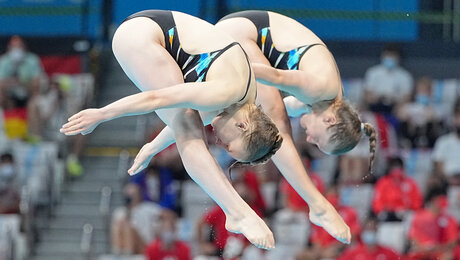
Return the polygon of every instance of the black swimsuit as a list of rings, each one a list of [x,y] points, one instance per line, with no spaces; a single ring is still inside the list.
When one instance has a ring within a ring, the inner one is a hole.
[[[233,46],[238,45],[242,49],[245,54],[248,64],[250,70],[248,84],[244,95],[239,102],[245,98],[248,92],[251,80],[251,68],[249,64],[249,60],[245,52],[237,42],[234,42],[221,49],[207,53],[197,54],[192,55],[187,53],[182,49],[173,15],[171,11],[157,10],[145,10],[131,15],[123,21],[138,17],[146,17],[151,19],[158,24],[164,33],[165,45],[166,49],[175,60],[180,68],[184,77],[184,82],[199,82],[206,81],[206,76],[209,69],[212,64],[220,55]]]
[[[277,50],[273,42],[270,31],[269,16],[267,11],[249,10],[251,11],[243,11],[231,14],[226,16],[221,19],[222,20],[238,17],[247,18],[256,26],[258,33],[257,44],[272,66],[272,67],[285,70],[298,70],[300,60],[307,51],[312,47],[316,45],[325,45],[318,43],[300,46],[292,50],[285,52],[281,52]]]

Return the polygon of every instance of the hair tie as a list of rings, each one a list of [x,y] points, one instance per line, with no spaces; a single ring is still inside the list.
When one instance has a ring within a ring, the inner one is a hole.
[[[365,128],[364,123],[361,123],[361,132],[365,133],[364,132]]]

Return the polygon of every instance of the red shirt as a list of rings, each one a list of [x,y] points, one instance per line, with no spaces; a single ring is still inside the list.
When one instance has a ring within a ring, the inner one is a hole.
[[[251,171],[246,171],[244,175],[244,181],[248,188],[250,190],[254,193],[255,197],[253,202],[251,203],[250,207],[261,217],[263,217],[263,214],[266,208],[266,204],[261,192],[259,183],[257,177],[256,173],[255,173]]]
[[[454,260],[460,260],[460,244],[456,246],[453,250],[453,254]]]
[[[234,234],[227,231],[225,227],[226,217],[224,211],[220,207],[216,205],[216,206],[206,213],[203,218],[204,222],[211,226],[213,230],[212,236],[214,237],[212,242],[215,246],[221,250],[225,248],[226,243],[229,236],[235,236],[243,240],[245,244],[250,242],[241,234]]]
[[[226,218],[225,214],[222,209],[218,206],[216,204],[211,210],[204,214],[203,221],[212,227],[213,231],[213,243],[217,248],[222,249],[224,248],[228,237],[228,232],[225,227]]]
[[[191,254],[189,246],[185,243],[180,241],[176,241],[172,248],[167,250],[168,249],[163,248],[162,241],[158,239],[156,239],[147,247],[145,251],[145,255],[148,260],[191,260]]]
[[[376,260],[374,259],[383,260],[396,260],[400,259],[400,256],[391,250],[387,248],[380,246],[376,246],[375,250],[371,251],[371,249],[366,246],[362,244],[363,245],[358,245],[354,247],[348,248],[341,256],[336,259],[341,260]]]
[[[296,210],[307,209],[308,211],[308,205],[303,199],[288,182],[284,179],[281,185],[281,189],[286,195],[287,205],[292,208]],[[312,172],[310,172],[309,175],[313,183],[322,194],[324,193],[325,189],[324,183],[319,175]]]
[[[423,209],[416,212],[410,227],[408,237],[413,240],[417,241],[419,244],[428,246],[429,245],[438,245],[443,244],[450,243],[458,239],[458,226],[454,218],[448,214],[444,214],[434,215],[431,211],[426,209]]]
[[[403,175],[399,178],[389,174],[379,179],[374,188],[374,196],[372,204],[373,211],[377,214],[385,210],[387,211],[412,210],[418,210],[422,205],[422,195],[415,181],[411,178]]]
[[[344,206],[338,206],[336,209],[345,222],[350,228],[352,236],[358,234],[361,228],[357,213],[352,207]],[[319,244],[323,248],[327,247],[334,243],[339,242],[330,235],[321,227],[315,226],[317,225],[312,225],[312,231],[310,239],[313,243]]]

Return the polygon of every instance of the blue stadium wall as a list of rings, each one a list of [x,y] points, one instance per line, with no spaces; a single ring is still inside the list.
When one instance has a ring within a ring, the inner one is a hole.
[[[418,0],[345,0],[341,1],[333,0],[286,0],[282,1],[274,0],[227,0],[228,10],[257,9],[264,9],[288,13],[294,18],[298,20],[310,28],[325,40],[341,40],[398,41],[416,41],[418,34],[418,23],[410,20],[392,21],[369,18],[343,19],[331,16],[319,17],[311,11],[317,10],[321,12],[330,11],[386,12],[391,11],[412,13],[418,11]],[[82,36],[95,39],[102,35],[102,16],[103,0],[0,0],[0,36],[6,36],[14,34],[37,37],[74,36]],[[146,1],[126,0],[113,0],[113,22],[117,25],[126,17],[135,12],[146,9],[164,9],[177,10],[201,17],[211,22],[216,22],[216,11],[219,0],[150,0]],[[310,10],[306,15],[302,10]],[[312,18],[307,14],[312,12]]]

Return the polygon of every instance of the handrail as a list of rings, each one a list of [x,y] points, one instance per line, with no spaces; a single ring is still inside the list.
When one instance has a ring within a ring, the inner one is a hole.
[[[86,259],[90,260],[91,258],[92,246],[93,234],[93,230],[94,230],[92,225],[88,223],[87,223],[83,226],[81,242],[80,245],[83,258]]]
[[[129,156],[130,156],[129,152],[125,149],[124,149],[120,152],[119,156],[119,160],[117,174],[118,178],[122,178],[127,175],[126,174],[128,169]]]
[[[6,260],[11,260],[15,259],[15,243],[11,228],[10,226],[6,225],[5,227],[5,231],[4,233],[7,245],[6,248],[5,256],[4,256]]]
[[[138,144],[143,144],[145,137],[148,121],[146,116],[138,116],[136,121],[135,136],[136,141],[140,143]]]
[[[34,215],[33,210],[34,210],[33,205],[31,205],[30,193],[27,186],[23,186],[21,190],[21,198],[19,206],[21,215],[23,216],[23,221],[22,219],[24,229],[24,233],[26,238],[27,243],[29,246],[29,248],[33,248],[35,239],[34,240],[33,215]]]
[[[110,210],[112,191],[111,187],[107,186],[104,186],[101,190],[101,196],[99,210],[102,216],[102,222],[105,226],[106,234],[106,241],[110,241],[110,216],[111,218]],[[104,251],[108,252],[110,248],[110,244],[106,244],[106,250]]]
[[[109,214],[110,208],[111,199],[112,191],[111,187],[107,186],[103,186],[101,190],[101,195],[99,209],[100,213],[103,215]]]

